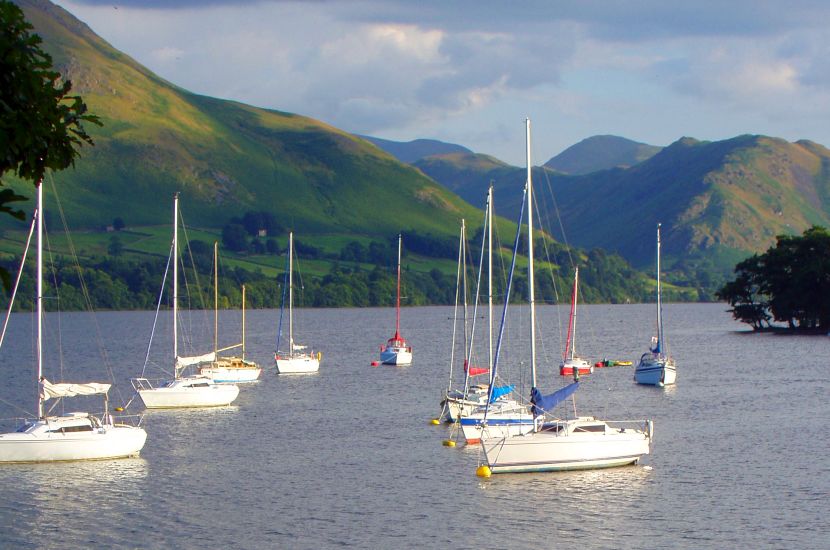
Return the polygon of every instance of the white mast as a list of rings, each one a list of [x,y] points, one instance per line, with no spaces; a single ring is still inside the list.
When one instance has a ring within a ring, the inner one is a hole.
[[[294,350],[293,335],[293,232],[289,232],[289,237],[289,356],[293,357]]]
[[[487,208],[487,219],[488,233],[487,237],[488,243],[488,346],[489,350],[488,361],[488,368],[492,369],[493,365],[493,357],[494,353],[493,346],[493,316],[492,308],[493,304],[492,273],[492,217],[493,187],[491,183],[488,189]]]
[[[656,275],[657,279],[657,316],[658,322],[657,347],[658,351],[661,355],[664,353],[663,348],[663,334],[662,309],[661,288],[660,267],[661,246],[660,233],[661,223],[658,222],[657,227],[657,271]]]
[[[242,346],[241,357],[243,361],[245,358],[245,320],[246,298],[246,289],[244,283],[242,286]]]
[[[219,352],[219,241],[213,241],[213,357],[214,361],[218,358]]]
[[[41,178],[37,185],[37,209],[36,213],[37,221],[37,266],[36,270],[37,306],[37,341],[36,348],[37,376],[38,384],[41,384],[42,372],[42,320],[43,312],[42,308],[43,296],[43,289],[42,282],[43,278],[42,257],[43,208],[43,201],[42,188],[43,180]],[[38,395],[38,418],[44,418],[43,403],[39,390]]]
[[[571,359],[573,360],[575,356],[576,324],[578,296],[578,266],[576,266],[574,276],[573,301],[572,332],[570,355]]]
[[[534,262],[533,248],[532,197],[531,132],[530,118],[526,118],[526,153],[527,175],[527,197],[528,219],[528,278],[530,313],[530,334],[531,338],[530,342],[531,354],[531,385],[535,388],[537,384],[536,377],[536,353],[535,330],[535,305],[534,274],[533,270]]]
[[[468,373],[470,366],[469,359],[473,350],[468,351],[468,308],[467,295],[466,264],[466,230],[465,221],[462,217],[461,226],[461,240],[462,266],[461,264],[462,274],[463,310],[463,328],[464,332],[463,343],[463,348],[465,351],[465,369]]]
[[[177,242],[178,228],[178,201],[179,195],[178,192],[174,194],[174,217],[173,240],[173,332],[174,378],[179,378],[178,360],[177,331],[178,297],[178,246]]]

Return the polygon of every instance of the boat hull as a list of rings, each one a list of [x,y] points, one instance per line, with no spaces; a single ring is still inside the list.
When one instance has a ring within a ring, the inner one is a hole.
[[[477,409],[486,404],[487,398],[485,394],[482,399],[476,400],[466,399],[461,397],[451,396],[447,397],[444,402],[444,414],[446,422],[456,422],[462,418],[474,413]]]
[[[675,384],[677,375],[675,363],[669,359],[649,359],[643,359],[636,365],[634,377],[636,383],[644,385],[652,385],[660,387]]]
[[[460,422],[463,434],[467,443],[472,444],[478,443],[484,438],[501,438],[519,435],[532,431],[534,426],[532,414],[527,408],[513,401],[509,401],[492,406],[485,419],[483,410],[479,409],[468,416],[462,416]]]
[[[565,360],[560,366],[560,375],[567,376],[572,376],[575,367],[580,375],[585,375],[593,373],[594,366],[584,359],[578,358]]]
[[[229,364],[225,364],[218,362],[199,369],[199,374],[212,379],[214,383],[221,384],[246,383],[256,382],[259,378],[263,368],[250,363],[233,362]]]
[[[319,368],[319,361],[316,357],[307,355],[302,356],[288,357],[280,357],[275,360],[276,367],[278,374],[305,374],[318,372]]]
[[[644,431],[632,429],[620,430],[609,427],[605,432],[553,431],[538,431],[510,437],[496,438],[483,438],[482,443],[486,462],[492,473],[509,473],[559,471],[606,468],[635,464],[645,455],[649,454],[650,436]]]
[[[406,350],[386,349],[380,353],[380,360],[382,364],[399,366],[410,365],[412,362],[412,353]]]
[[[195,384],[180,380],[172,381],[165,386],[152,388],[144,387],[137,390],[146,408],[152,409],[212,407],[228,406],[238,397],[239,391],[238,386],[227,384],[216,384],[205,379],[200,383]]]
[[[91,431],[61,433],[54,422],[39,420],[44,429],[17,433],[0,434],[0,463],[50,462],[113,459],[138,456],[145,443],[147,435],[143,428],[119,424],[103,426],[97,426]]]

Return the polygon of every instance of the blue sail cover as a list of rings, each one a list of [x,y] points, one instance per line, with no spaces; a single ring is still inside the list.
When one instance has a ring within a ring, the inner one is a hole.
[[[574,382],[569,385],[554,392],[548,395],[542,395],[538,388],[534,387],[531,391],[531,396],[532,410],[534,417],[541,416],[546,411],[553,409],[556,405],[570,396],[577,390],[579,383]]]
[[[515,385],[507,385],[505,386],[497,386],[493,388],[489,402],[492,403],[496,401],[500,397],[506,395],[511,392],[515,389]]]

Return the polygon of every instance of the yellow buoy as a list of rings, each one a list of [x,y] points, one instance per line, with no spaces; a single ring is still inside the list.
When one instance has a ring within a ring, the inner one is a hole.
[[[453,440],[445,440],[443,443],[444,446],[450,447],[454,447],[456,446],[456,442]]]
[[[440,423],[439,419],[437,418],[433,418],[430,423],[433,425],[439,425]]]
[[[124,410],[123,407],[116,407],[114,410],[118,412],[122,412]]]
[[[487,478],[491,477],[492,473],[488,465],[484,464],[480,466],[479,466],[476,471],[476,475],[479,477]]]

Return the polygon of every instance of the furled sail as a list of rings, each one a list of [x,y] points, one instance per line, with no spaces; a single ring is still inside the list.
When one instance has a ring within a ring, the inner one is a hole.
[[[213,352],[212,352],[198,356],[181,356],[177,357],[176,362],[178,368],[183,368],[188,366],[195,365],[202,363],[211,362],[216,360],[216,354]]]
[[[40,396],[44,401],[53,398],[71,397],[82,395],[89,395],[106,394],[111,386],[111,384],[97,383],[93,382],[87,383],[50,383],[46,378],[41,378],[40,385]]]
[[[554,392],[548,395],[542,395],[538,388],[534,387],[531,391],[531,396],[532,410],[534,417],[541,416],[546,411],[553,409],[556,405],[570,396],[577,390],[579,383],[574,382],[569,385]]]

